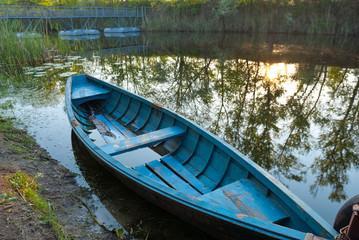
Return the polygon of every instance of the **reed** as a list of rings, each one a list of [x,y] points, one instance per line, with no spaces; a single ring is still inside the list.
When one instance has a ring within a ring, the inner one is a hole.
[[[19,23],[14,21],[15,22],[2,21],[0,24],[0,31],[2,32],[2,36],[0,39],[0,58],[2,70],[8,73],[16,73],[22,70],[23,65],[34,65],[37,61],[41,61],[45,56],[47,52],[51,47],[51,42],[46,38],[32,38],[24,36],[25,37],[17,37],[16,32]]]
[[[52,59],[56,55],[70,51],[70,47],[68,43],[57,39],[53,39],[48,35],[43,35],[40,37],[34,38],[29,35],[21,36],[17,36],[17,32],[21,29],[21,21],[0,21],[0,32],[2,33],[0,39],[0,77],[1,87],[5,87],[18,82],[23,84],[27,82],[27,76],[24,74],[27,66],[35,66]]]

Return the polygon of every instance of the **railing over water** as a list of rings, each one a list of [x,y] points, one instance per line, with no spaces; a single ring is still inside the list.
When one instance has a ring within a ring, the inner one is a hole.
[[[48,19],[71,18],[141,18],[146,16],[146,8],[142,7],[130,8],[123,8],[101,7],[81,7],[47,6],[38,6],[16,5],[0,5],[0,19]]]

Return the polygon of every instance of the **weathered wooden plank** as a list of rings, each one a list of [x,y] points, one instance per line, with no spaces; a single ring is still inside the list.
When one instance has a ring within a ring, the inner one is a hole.
[[[165,183],[152,172],[145,166],[143,165],[139,165],[141,166],[137,166],[132,169],[136,170],[139,174],[140,173],[145,176],[157,182],[166,186],[168,185]]]
[[[117,106],[115,111],[110,115],[116,120],[120,119],[127,111],[130,104],[131,98],[128,96],[124,94],[121,94],[121,96],[119,100],[119,102]]]
[[[171,169],[171,170],[175,172],[188,182],[191,185],[196,189],[202,193],[204,194],[209,192],[211,191],[193,175],[186,169],[173,157],[169,155],[168,155],[160,159]]]
[[[173,172],[165,166],[160,162],[160,161],[156,160],[150,162],[146,164],[148,166],[170,185],[177,190],[188,194],[196,196],[200,196],[201,194],[193,188]]]
[[[116,141],[116,142],[101,146],[101,149],[105,152],[110,155],[114,155],[140,148],[145,147],[178,137],[182,136],[186,131],[176,126],[163,129],[134,137],[127,138],[121,141]]]
[[[108,130],[106,130],[113,134],[112,136],[109,136],[105,135],[104,137],[106,136],[106,142],[111,142],[118,141],[124,139],[125,139],[125,135],[114,126],[104,115],[100,114],[99,115],[95,115],[95,118],[99,120],[104,124],[106,125]],[[97,128],[97,125],[96,126]],[[109,137],[111,138],[108,138]]]
[[[127,112],[126,113],[122,118],[121,116],[121,121],[126,125],[130,124],[137,116],[142,104],[138,101],[136,100],[132,100],[129,107]]]
[[[260,219],[275,223],[285,219],[289,217],[280,206],[277,205],[270,197],[266,197],[264,193],[250,180],[246,179],[241,179],[231,184],[227,185],[212,192],[204,195],[200,198],[201,200],[208,201],[216,205],[220,205],[237,212]]]
[[[104,115],[107,120],[113,125],[123,134],[127,137],[135,137],[136,135],[114,119],[108,115]]]
[[[149,119],[152,111],[152,107],[146,104],[142,104],[142,106],[140,110],[139,115],[132,124],[133,127],[135,132],[143,128]]]

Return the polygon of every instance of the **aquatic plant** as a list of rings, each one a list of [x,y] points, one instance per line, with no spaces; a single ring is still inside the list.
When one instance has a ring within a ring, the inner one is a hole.
[[[5,88],[11,85],[15,85],[28,86],[28,84],[33,85],[39,81],[25,74],[27,66],[36,66],[46,61],[52,61],[57,54],[68,52],[72,48],[68,42],[55,39],[48,35],[40,35],[43,37],[34,38],[30,33],[26,32],[20,35],[16,33],[20,28],[21,23],[18,21],[1,20],[0,23],[0,30],[2,34],[0,41],[0,88]]]

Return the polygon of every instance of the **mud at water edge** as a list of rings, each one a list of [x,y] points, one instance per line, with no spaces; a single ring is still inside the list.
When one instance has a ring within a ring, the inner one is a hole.
[[[19,239],[58,239],[65,236],[59,236],[53,229],[48,222],[41,218],[39,211],[16,191],[10,185],[5,179],[20,170],[31,177],[41,174],[37,181],[39,183],[38,194],[49,203],[66,235],[65,238],[86,239],[118,239],[115,233],[108,231],[97,224],[84,204],[91,201],[90,193],[88,189],[80,187],[76,184],[74,174],[58,164],[56,160],[50,158],[43,149],[39,147],[31,137],[25,131],[14,128],[10,122],[0,117],[0,193],[3,197],[2,205],[0,203],[0,240]]]

